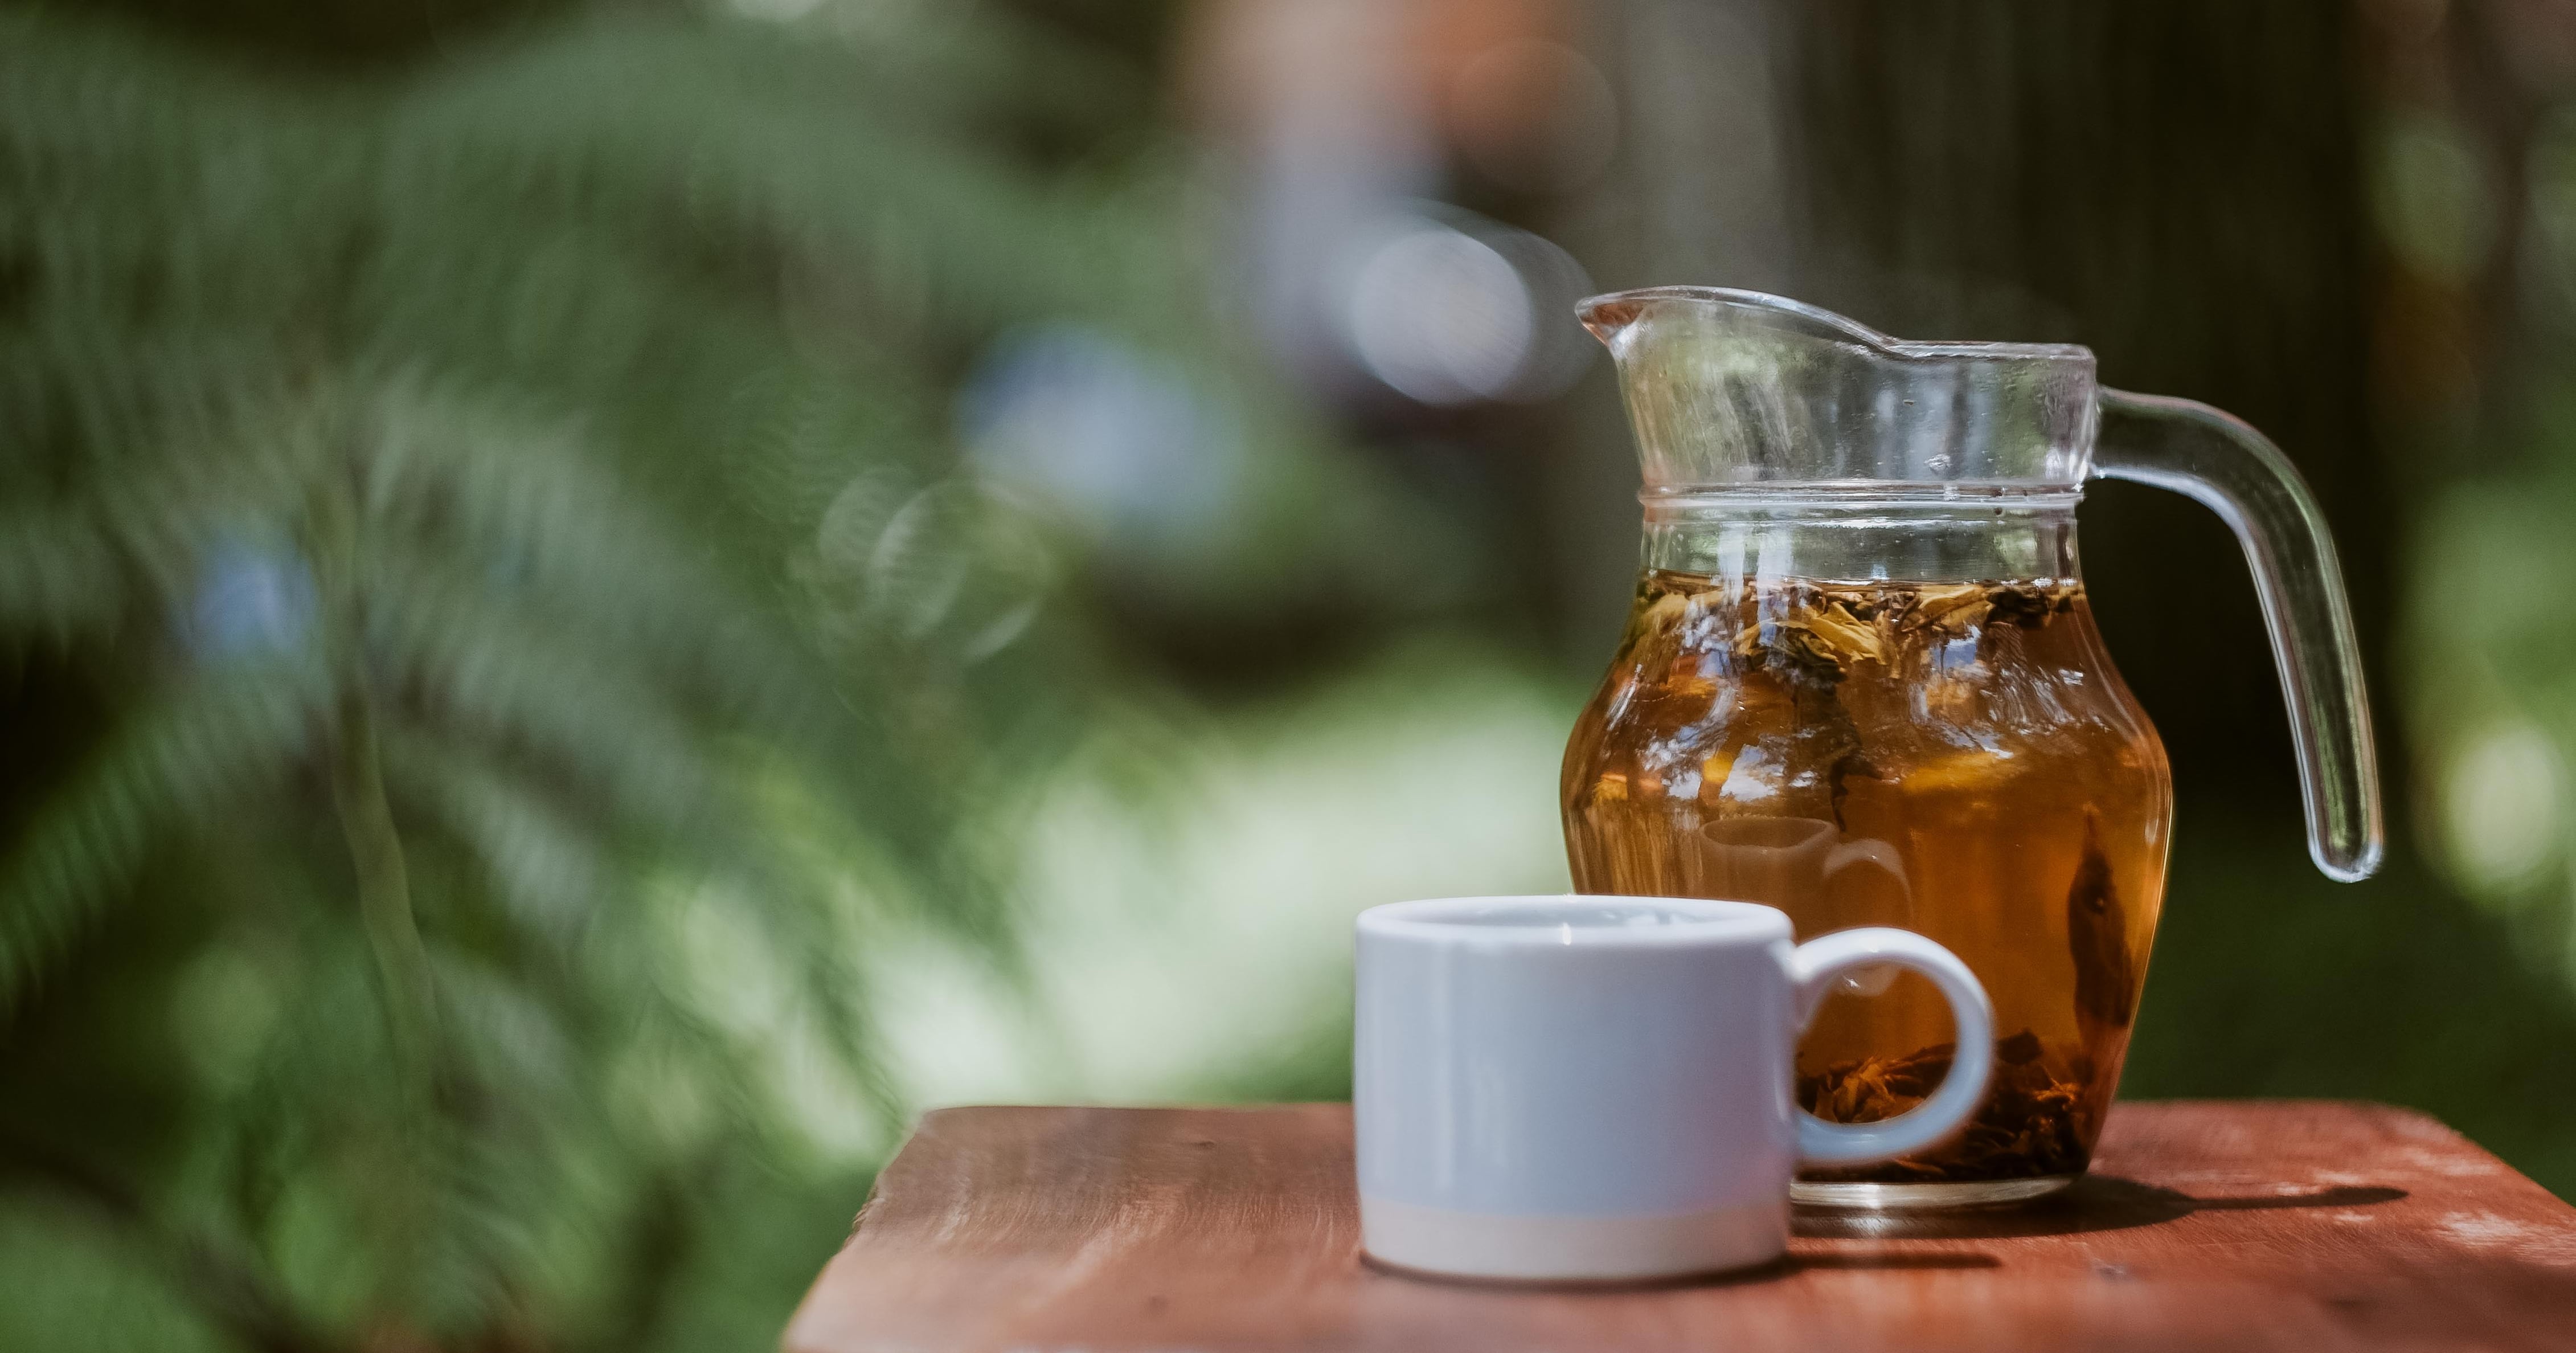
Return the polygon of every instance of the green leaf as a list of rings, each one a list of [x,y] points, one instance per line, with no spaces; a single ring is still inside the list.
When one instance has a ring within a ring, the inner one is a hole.
[[[304,667],[246,666],[182,685],[125,719],[89,763],[48,801],[0,865],[0,1010],[14,1002],[94,914],[115,900],[169,830],[221,822],[224,812],[279,779],[309,749],[322,689],[316,673]]]

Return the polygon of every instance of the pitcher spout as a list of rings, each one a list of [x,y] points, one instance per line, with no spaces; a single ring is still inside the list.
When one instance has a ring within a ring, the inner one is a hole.
[[[1791,486],[1903,496],[2078,492],[2089,470],[2096,422],[2094,358],[2080,345],[1902,341],[1821,308],[1757,292],[1707,287],[1659,287],[1594,297],[1578,306],[1578,317],[1612,351],[1638,443],[1649,498]]]

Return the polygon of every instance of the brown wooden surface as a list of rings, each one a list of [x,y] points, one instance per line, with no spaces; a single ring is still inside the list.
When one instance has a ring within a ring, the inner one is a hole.
[[[932,1113],[883,1175],[849,1243],[830,1263],[786,1333],[790,1353],[947,1353],[965,1350],[1381,1349],[1406,1353],[1669,1349],[2140,1350],[2205,1349],[2576,1350],[2576,1211],[2432,1118],[2384,1106],[2322,1102],[2120,1104],[2110,1120],[2092,1177],[2063,1199],[2020,1211],[1883,1223],[1854,1214],[1802,1214],[1787,1263],[1759,1274],[1644,1291],[1535,1291],[1432,1282],[1380,1273],[1360,1263],[1346,1105],[1170,1110],[975,1108]]]

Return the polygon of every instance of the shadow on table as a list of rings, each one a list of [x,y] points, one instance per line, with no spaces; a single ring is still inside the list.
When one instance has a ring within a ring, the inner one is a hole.
[[[1357,1255],[1359,1268],[1370,1273],[1468,1291],[1486,1291],[1508,1294],[1619,1298],[1646,1292],[1692,1290],[1761,1285],[1798,1272],[1820,1270],[1945,1270],[1998,1268],[2002,1261],[1982,1252],[1871,1252],[1789,1255],[1756,1267],[1715,1274],[1690,1274],[1654,1279],[1568,1280],[1491,1279],[1413,1270],[1384,1262],[1364,1253]]]
[[[1792,1232],[1800,1238],[1870,1240],[1931,1239],[1991,1239],[2060,1235],[2123,1229],[2167,1223],[2196,1212],[2370,1206],[2406,1198],[2404,1190],[2386,1187],[2340,1186],[2293,1194],[2202,1198],[2116,1176],[2088,1175],[2059,1195],[2018,1206],[1915,1213],[1800,1208],[1795,1215]]]
[[[1938,1252],[1844,1252],[1793,1255],[1785,1263],[1783,1272],[1993,1269],[2001,1266],[2001,1261],[1989,1254],[1972,1251],[1944,1251]]]

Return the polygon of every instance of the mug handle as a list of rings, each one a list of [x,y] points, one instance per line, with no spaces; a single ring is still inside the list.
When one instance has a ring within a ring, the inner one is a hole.
[[[1861,1124],[1833,1124],[1801,1111],[1798,1120],[1798,1151],[1803,1163],[1823,1165],[1862,1164],[1904,1155],[1935,1144],[1962,1126],[1982,1104],[1993,1066],[1993,1015],[1985,989],[1964,962],[1942,946],[1915,933],[1886,927],[1866,927],[1827,934],[1796,948],[1787,958],[1796,1001],[1796,1026],[1803,1032],[1838,975],[1853,968],[1882,963],[1913,970],[1932,980],[1947,1000],[1954,1018],[1956,1054],[1938,1089],[1922,1105],[1892,1118]]]

